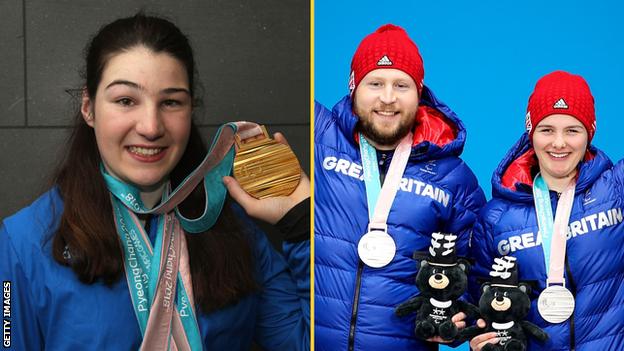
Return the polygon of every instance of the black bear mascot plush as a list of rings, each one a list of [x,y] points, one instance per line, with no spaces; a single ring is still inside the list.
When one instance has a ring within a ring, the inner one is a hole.
[[[528,314],[531,304],[529,296],[530,286],[525,283],[518,283],[518,271],[515,257],[505,256],[501,258],[495,258],[490,275],[492,279],[489,283],[485,283],[481,289],[482,294],[479,303],[479,308],[482,318],[486,321],[487,325],[485,329],[479,328],[475,326],[464,329],[462,335],[469,339],[486,332],[497,332],[498,344],[486,344],[481,351],[522,351],[526,350],[527,334],[542,342],[548,341],[549,335],[533,323],[523,320]]]
[[[416,285],[420,291],[419,295],[399,305],[394,312],[401,318],[417,310],[415,325],[415,333],[418,338],[425,340],[438,335],[445,340],[453,340],[458,334],[458,330],[451,319],[456,313],[463,312],[470,318],[478,317],[478,309],[474,306],[458,299],[465,291],[467,287],[467,273],[470,267],[466,260],[457,258],[455,246],[456,235],[437,233],[433,233],[428,253],[415,252],[414,258],[420,261],[420,268],[416,276]]]

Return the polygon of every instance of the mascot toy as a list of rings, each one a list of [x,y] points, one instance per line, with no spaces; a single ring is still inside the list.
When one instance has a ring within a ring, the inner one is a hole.
[[[396,316],[403,317],[416,311],[415,334],[418,338],[425,340],[438,335],[445,340],[454,340],[458,334],[458,330],[451,319],[456,313],[463,312],[470,318],[478,317],[478,308],[464,301],[458,299],[465,291],[467,287],[467,273],[470,267],[469,263],[463,259],[458,259],[456,254],[455,243],[457,236],[451,234],[433,233],[428,253],[416,252],[413,257],[420,261],[420,268],[416,276],[416,285],[419,290],[420,294],[401,304],[395,310]]]
[[[529,296],[530,286],[525,283],[518,283],[518,271],[515,257],[505,256],[494,260],[493,269],[490,273],[492,280],[481,287],[482,294],[479,303],[479,309],[481,316],[486,322],[487,326],[483,329],[476,326],[469,327],[462,331],[462,336],[469,339],[486,332],[497,332],[498,344],[486,344],[481,351],[526,351],[527,335],[531,336],[543,343],[549,339],[548,334],[531,322],[524,320],[528,314],[531,304]]]

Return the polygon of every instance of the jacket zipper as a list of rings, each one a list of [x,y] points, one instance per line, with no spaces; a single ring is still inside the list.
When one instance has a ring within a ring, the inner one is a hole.
[[[574,298],[576,298],[576,285],[573,278],[570,267],[567,254],[566,254],[564,262],[565,262],[565,267],[567,279],[567,283],[568,287]],[[570,331],[570,351],[575,351],[576,346],[575,343],[575,325],[574,314],[573,312],[569,319]],[[559,200],[562,193],[560,192],[556,192],[556,196],[555,207],[556,208]]]
[[[389,159],[389,155],[385,153],[381,153],[378,162],[380,172],[380,184],[382,184],[383,185],[387,171],[387,167],[385,167],[386,164]]]
[[[357,317],[359,304],[359,299],[361,283],[361,279],[363,268],[363,263],[360,259],[358,266],[358,270],[357,270],[355,291],[353,303],[350,327],[348,346],[348,351],[353,351],[354,347],[355,330],[356,326]]]
[[[359,299],[361,284],[361,279],[362,273],[364,266],[363,262],[359,260],[357,273],[356,276],[355,292],[354,297],[350,325],[348,345],[348,350],[353,351],[354,349],[355,330],[356,326],[357,316],[359,305]],[[389,157],[386,153],[378,153],[378,164],[380,171],[380,183],[383,184],[387,170],[385,165]]]
[[[565,263],[565,267],[567,276],[567,280],[570,290],[576,299],[576,286],[572,276],[570,267],[567,256],[566,254]],[[571,314],[570,321],[570,350],[575,351],[575,326],[574,313]]]

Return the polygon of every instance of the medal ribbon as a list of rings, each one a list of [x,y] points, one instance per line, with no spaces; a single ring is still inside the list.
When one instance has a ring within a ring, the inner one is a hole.
[[[368,207],[369,221],[371,221],[373,217],[374,211],[379,195],[381,188],[380,177],[376,152],[375,148],[371,146],[361,133],[359,135],[361,156],[362,162],[364,180]]]
[[[234,154],[235,133],[242,139],[261,134],[262,130],[257,124],[248,122],[234,122],[220,127],[206,156],[200,165],[172,192],[168,184],[163,193],[161,203],[153,209],[146,208],[141,200],[140,190],[109,175],[101,164],[101,171],[110,192],[116,228],[121,240],[124,253],[124,266],[132,302],[143,338],[140,350],[202,350],[202,343],[195,311],[187,247],[184,232],[196,233],[206,231],[216,222],[225,201],[226,190],[221,178],[231,172]],[[202,215],[194,220],[183,217],[177,207],[199,183],[203,179],[206,204]],[[137,214],[159,214],[156,238],[153,248],[146,232],[138,219]]]
[[[575,180],[571,181],[561,195],[558,202],[555,216],[553,222],[553,217],[548,186],[542,177],[539,173],[535,178],[533,188],[534,200],[539,229],[542,239],[542,246],[544,251],[545,265],[548,277],[547,280],[547,286],[551,284],[560,284],[565,285],[564,277],[566,244],[566,234],[575,194]]]
[[[387,233],[387,227],[386,222],[393,202],[399,187],[402,176],[407,164],[411,152],[412,136],[412,132],[404,137],[396,148],[382,188],[380,185],[379,174],[376,151],[360,133],[359,137],[365,186],[366,190],[370,222],[368,230],[379,229]]]

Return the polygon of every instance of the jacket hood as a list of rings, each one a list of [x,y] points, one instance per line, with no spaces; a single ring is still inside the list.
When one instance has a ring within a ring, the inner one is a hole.
[[[414,139],[410,159],[417,160],[437,159],[450,156],[458,156],[463,152],[466,136],[466,131],[462,122],[450,108],[436,97],[428,87],[424,86],[421,93],[419,109],[415,117],[417,121],[414,133]],[[358,118],[353,112],[353,100],[348,94],[333,107],[333,113],[337,118],[337,125],[346,138],[356,145],[355,130]]]
[[[492,177],[492,197],[507,199],[514,202],[533,202],[533,193],[532,189],[533,181],[533,177],[531,173],[531,168],[538,163],[527,133],[525,132],[521,137],[505,156],[499,164]],[[612,162],[605,153],[591,145],[590,145],[584,159],[578,166],[578,176],[576,186],[576,193],[585,192],[600,176],[604,171],[612,167]]]

